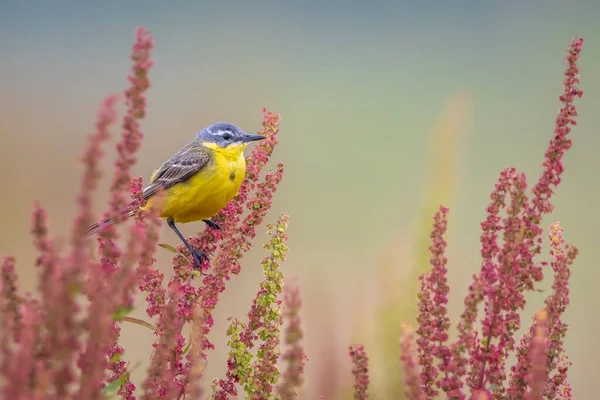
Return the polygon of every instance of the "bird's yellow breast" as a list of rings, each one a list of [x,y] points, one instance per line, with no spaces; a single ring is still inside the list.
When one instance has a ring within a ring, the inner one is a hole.
[[[237,193],[245,176],[246,165],[243,153],[245,145],[231,146],[224,148],[208,145],[207,149],[211,152],[211,160],[199,172],[186,181],[174,185],[166,191],[166,196],[163,201],[161,216],[165,218],[173,218],[175,222],[182,223],[208,219],[215,215],[231,201]]]

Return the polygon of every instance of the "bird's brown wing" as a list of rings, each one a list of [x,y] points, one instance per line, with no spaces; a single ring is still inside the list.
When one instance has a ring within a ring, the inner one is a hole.
[[[150,184],[143,191],[143,196],[146,201],[161,190],[165,190],[176,184],[187,180],[207,165],[210,159],[209,153],[206,149],[197,147],[184,147],[166,162],[161,167],[153,176]]]

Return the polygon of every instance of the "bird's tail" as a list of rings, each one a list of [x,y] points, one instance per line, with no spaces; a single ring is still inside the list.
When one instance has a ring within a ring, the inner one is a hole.
[[[95,234],[101,231],[105,228],[112,225],[116,224],[118,221],[114,219],[110,219],[106,218],[90,226],[87,230],[83,232],[83,236],[87,237]],[[133,209],[131,206],[121,211],[121,215],[125,215],[129,217],[133,215]]]

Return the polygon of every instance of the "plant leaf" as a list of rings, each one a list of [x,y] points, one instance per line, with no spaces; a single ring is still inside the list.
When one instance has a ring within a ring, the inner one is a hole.
[[[184,349],[182,353],[182,355],[185,355],[189,350],[191,346],[192,340],[192,335],[190,332],[190,335],[187,346]]]
[[[119,321],[133,310],[133,307],[120,307],[113,315],[113,321]]]
[[[124,321],[133,323],[148,328],[153,331],[156,331],[157,328],[153,325],[143,320],[137,318],[124,316],[122,319]]]
[[[129,374],[129,372],[125,371],[116,379],[103,388],[104,395],[105,394],[109,394],[118,390],[126,381]]]
[[[179,252],[176,248],[168,244],[160,243],[157,245],[172,252],[178,254]]]
[[[116,353],[109,361],[110,364],[113,364],[121,360],[122,354],[120,353]]]
[[[106,395],[111,394],[111,392],[114,392],[118,390],[127,380],[130,375],[130,373],[136,369],[136,368],[142,363],[138,362],[130,369],[124,372],[116,379],[107,385],[103,388],[103,393]]]
[[[184,254],[176,248],[168,244],[160,243],[157,245],[172,252],[180,255],[189,263],[191,263],[190,259]]]

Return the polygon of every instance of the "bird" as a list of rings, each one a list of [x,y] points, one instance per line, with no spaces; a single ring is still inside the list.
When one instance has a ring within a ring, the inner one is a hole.
[[[145,211],[151,209],[158,193],[162,191],[165,195],[160,198],[159,214],[183,243],[193,258],[196,268],[200,268],[203,260],[209,260],[206,254],[193,248],[179,230],[176,224],[199,221],[203,221],[211,228],[221,230],[220,226],[211,219],[233,199],[238,192],[246,173],[246,161],[244,155],[244,150],[250,142],[266,139],[266,136],[247,133],[233,123],[225,122],[217,122],[199,131],[195,138],[174,154],[153,173],[148,184],[142,191],[142,196],[146,203],[141,209]],[[116,223],[116,219],[104,219],[88,228],[84,233],[86,237],[97,233],[106,227]],[[128,217],[134,215],[133,205],[130,206],[121,212]]]

